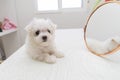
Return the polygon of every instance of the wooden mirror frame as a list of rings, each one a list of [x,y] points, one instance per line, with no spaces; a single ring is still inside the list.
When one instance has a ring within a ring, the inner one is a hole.
[[[86,38],[86,33],[87,25],[90,19],[95,12],[101,7],[106,4],[112,3],[116,3],[120,5],[120,1],[109,1],[107,2],[106,2],[96,7],[96,9],[94,9],[88,18],[84,28],[84,40],[85,44],[89,51],[98,56],[104,56],[110,54],[112,54],[118,51],[119,49],[120,51],[120,45],[117,46],[119,47],[117,47],[111,51],[107,52],[103,54],[96,53],[95,51],[91,50],[87,43]]]

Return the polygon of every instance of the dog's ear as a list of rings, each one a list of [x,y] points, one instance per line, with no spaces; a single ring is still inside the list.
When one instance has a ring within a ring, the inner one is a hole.
[[[56,24],[52,24],[53,29],[56,29],[57,27],[57,25]]]
[[[51,26],[53,29],[56,29],[57,27],[56,23],[55,25],[48,17],[47,21]]]
[[[34,23],[37,19],[35,17],[25,28],[26,31],[29,32],[32,30],[32,27]]]
[[[32,23],[28,24],[25,28],[25,29],[28,33],[31,29],[32,24],[30,24]]]

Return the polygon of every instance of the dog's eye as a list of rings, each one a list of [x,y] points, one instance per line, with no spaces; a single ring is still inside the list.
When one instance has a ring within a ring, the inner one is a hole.
[[[39,30],[35,32],[35,35],[38,36],[40,32]]]
[[[47,31],[50,33],[52,32],[48,29]]]

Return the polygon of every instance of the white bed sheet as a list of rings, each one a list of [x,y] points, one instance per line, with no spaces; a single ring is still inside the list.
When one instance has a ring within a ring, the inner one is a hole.
[[[83,29],[66,29],[64,30],[57,30],[56,35],[56,42],[58,49],[60,49],[65,55],[65,57],[57,60],[57,63],[53,64],[48,64],[41,62],[33,60],[23,51],[25,50],[24,46],[22,47],[11,56],[5,61],[0,65],[0,80],[120,80],[120,53],[108,56],[106,57],[108,58],[103,58],[96,56],[92,54],[86,49],[83,38]]]

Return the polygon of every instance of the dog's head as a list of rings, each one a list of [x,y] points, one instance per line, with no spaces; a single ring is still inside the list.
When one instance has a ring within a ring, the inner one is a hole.
[[[56,27],[56,26],[51,20],[47,19],[48,20],[42,19],[34,19],[30,24],[26,26],[25,30],[26,30],[30,39],[33,39],[31,41],[35,42],[33,43],[42,44],[47,44],[51,42],[51,40],[52,42],[54,38],[54,34]]]

